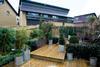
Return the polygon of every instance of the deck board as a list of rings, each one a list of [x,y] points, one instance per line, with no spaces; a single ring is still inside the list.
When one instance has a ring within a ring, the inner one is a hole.
[[[44,60],[43,60],[32,58],[32,59],[23,64],[19,66],[14,65],[14,62],[11,63],[4,66],[5,67],[89,67],[89,64],[88,66],[87,61],[82,59],[78,60],[68,61],[66,60],[62,63],[55,62]]]
[[[60,57],[60,59],[64,59],[64,62],[56,62],[47,60],[43,59],[45,60],[41,59],[40,59],[33,57],[28,61],[23,64],[19,66],[17,66],[13,63],[15,62],[12,62],[8,64],[3,66],[4,67],[89,67],[89,65],[88,65],[86,60],[80,59],[78,60],[68,61],[65,59],[64,58],[65,52],[59,52],[58,47],[58,45],[52,45],[51,47],[47,45],[44,46],[32,52],[31,54],[33,54],[45,56],[48,58],[51,57],[59,59]]]
[[[55,44],[51,45],[53,46],[46,45],[32,52],[31,51],[31,55],[33,55],[41,57],[51,58],[64,60],[65,58],[65,53],[67,52],[60,52],[59,50],[59,46]]]

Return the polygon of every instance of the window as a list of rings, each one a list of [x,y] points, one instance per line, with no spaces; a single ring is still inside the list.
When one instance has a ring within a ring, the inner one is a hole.
[[[52,16],[52,18],[57,19],[58,19],[58,16]]]
[[[40,15],[37,13],[30,13],[29,11],[28,16],[35,17],[36,17]]]
[[[44,18],[48,18],[48,15],[44,15]]]

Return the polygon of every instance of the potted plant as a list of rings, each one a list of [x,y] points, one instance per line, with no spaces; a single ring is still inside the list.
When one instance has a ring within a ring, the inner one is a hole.
[[[60,34],[59,43],[59,51],[64,52],[65,50],[64,45],[65,47],[65,41],[63,35],[64,34]]]
[[[49,31],[51,36],[51,33],[53,25],[52,23],[45,23],[45,22],[41,24],[40,29],[44,32],[44,36],[46,40],[47,45],[48,43],[48,41]]]
[[[68,46],[67,51],[67,59],[69,60],[73,60],[73,55],[74,47],[72,46]]]
[[[17,51],[18,55],[16,55],[15,61],[16,65],[19,65],[23,63],[22,59],[23,60],[25,60],[25,61],[30,59],[27,58],[30,58],[30,50],[26,47],[26,43],[28,39],[28,37],[27,33],[25,29],[19,29],[17,30],[16,31],[16,49],[18,52]],[[23,54],[23,55],[22,56],[22,54]],[[19,58],[20,58],[20,59],[19,60]],[[17,62],[18,62],[18,63],[17,64]]]
[[[90,56],[90,65],[96,66],[97,62],[96,53],[96,45],[91,45],[90,49],[91,47]]]

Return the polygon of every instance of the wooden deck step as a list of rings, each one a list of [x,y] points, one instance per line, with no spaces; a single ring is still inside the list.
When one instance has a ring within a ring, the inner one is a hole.
[[[30,55],[34,58],[36,58],[40,59],[53,61],[60,62],[64,62],[65,57],[65,53],[67,52],[60,52],[59,50],[59,46],[55,44],[54,44],[50,46],[48,45],[46,45],[30,53],[32,54]]]

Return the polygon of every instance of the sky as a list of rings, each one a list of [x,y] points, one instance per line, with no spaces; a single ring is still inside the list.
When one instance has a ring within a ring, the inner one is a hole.
[[[74,16],[86,14],[95,12],[97,15],[97,17],[100,13],[100,0],[31,0],[34,1],[44,3],[52,5],[61,7],[65,8],[70,9],[69,14],[68,12],[68,16],[73,17]],[[19,5],[18,7],[19,3],[19,0],[8,0],[13,6],[16,11],[18,12],[18,9]]]
[[[13,7],[16,11],[18,14],[19,4],[20,0],[8,0],[8,1]]]

